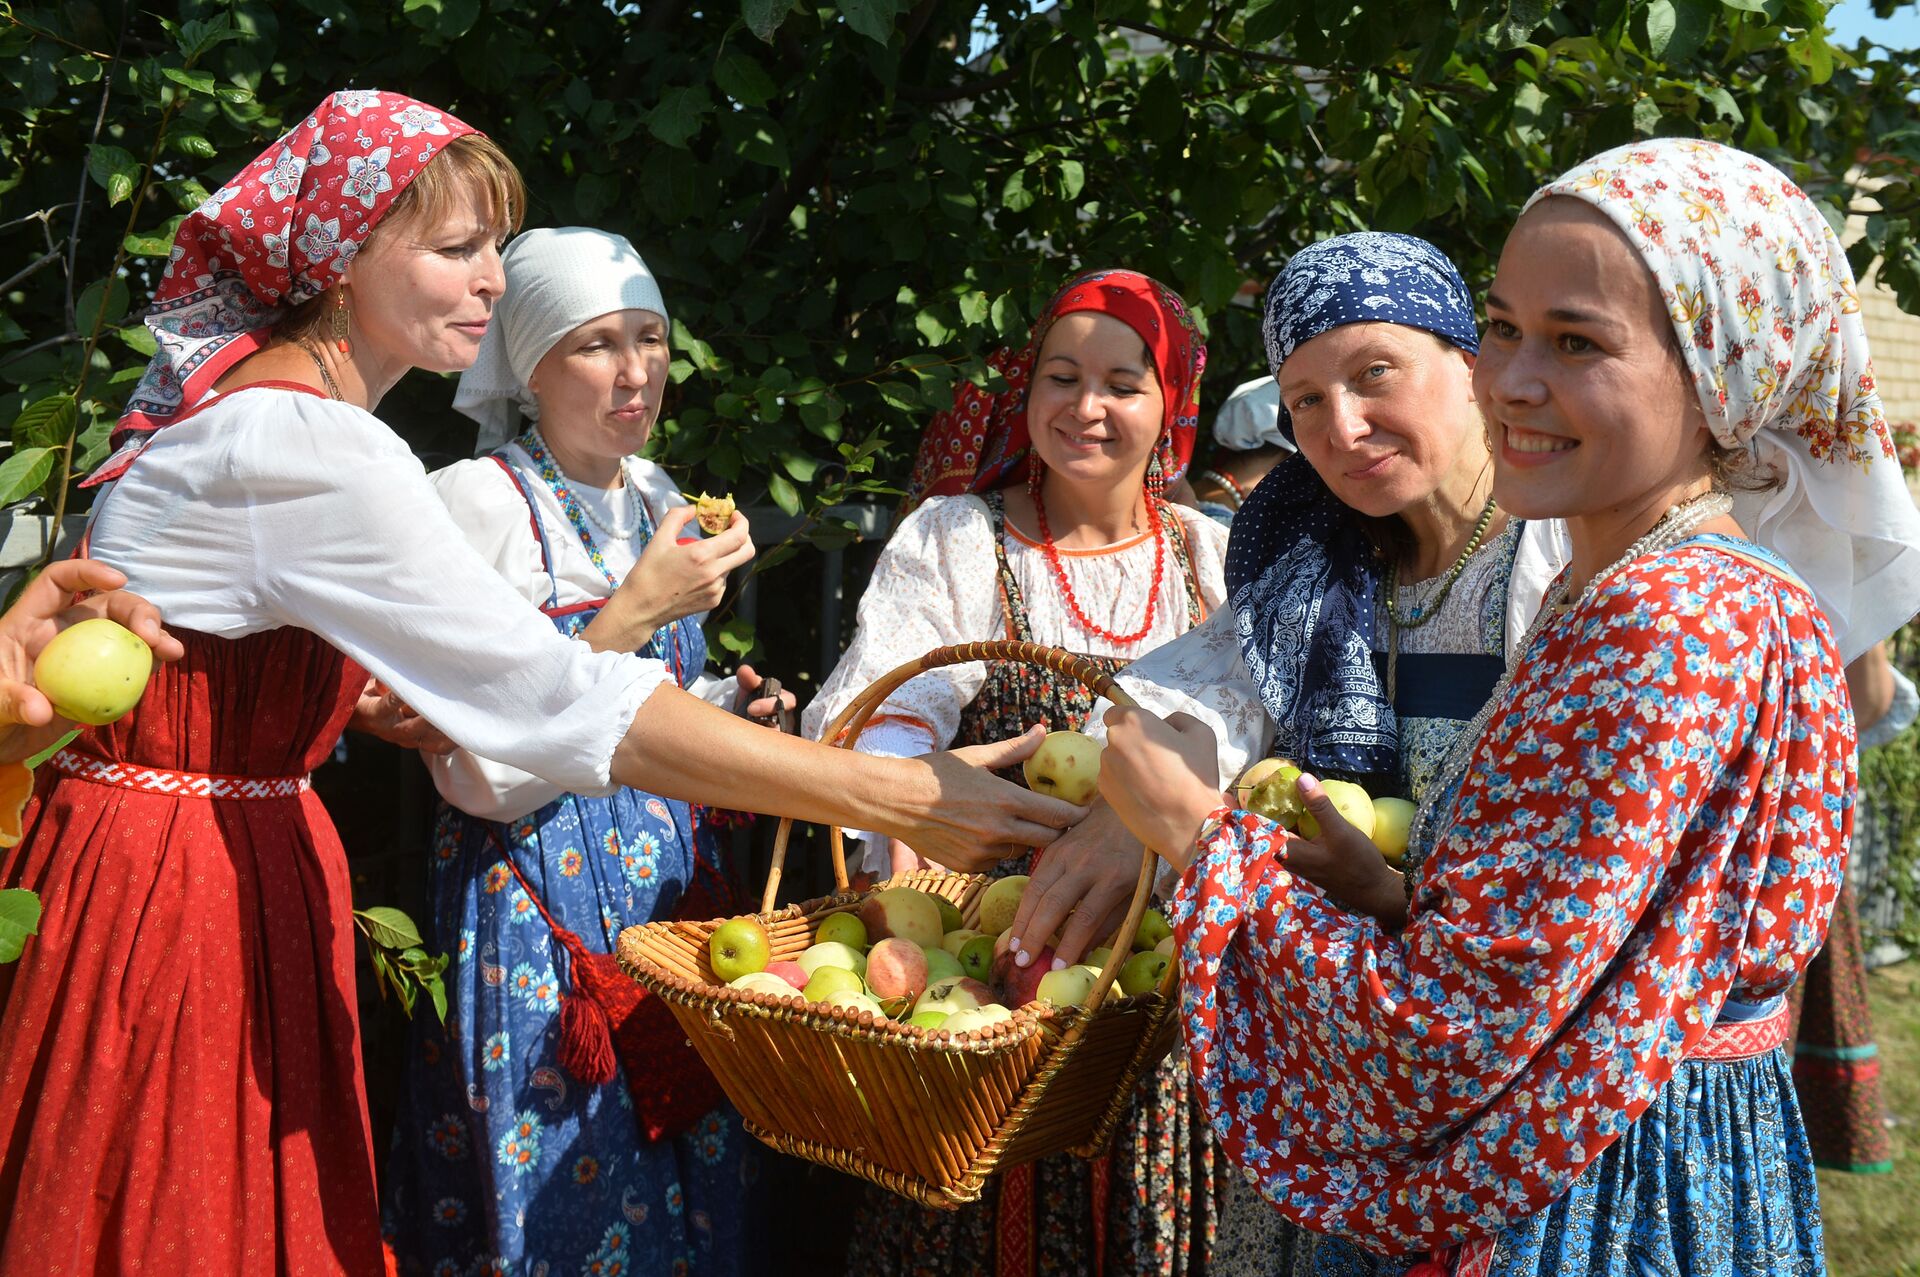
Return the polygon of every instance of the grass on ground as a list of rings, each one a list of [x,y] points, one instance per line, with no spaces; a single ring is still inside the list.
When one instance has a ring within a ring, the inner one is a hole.
[[[1828,1261],[1832,1277],[1920,1277],[1920,959],[1869,973],[1869,991],[1875,1034],[1880,1050],[1882,1085],[1892,1119],[1893,1173],[1883,1175],[1856,1175],[1820,1170],[1819,1183]]]

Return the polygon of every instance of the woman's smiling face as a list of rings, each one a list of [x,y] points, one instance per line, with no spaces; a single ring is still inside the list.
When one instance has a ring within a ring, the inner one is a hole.
[[[1032,446],[1049,472],[1071,482],[1112,484],[1142,477],[1163,427],[1165,402],[1158,375],[1139,335],[1125,323],[1108,315],[1077,311],[1060,318],[1049,328],[1037,357],[1027,402],[1027,419]]]
[[[1605,516],[1659,507],[1706,475],[1707,426],[1693,386],[1684,369],[1667,306],[1651,274],[1622,232],[1598,210],[1579,200],[1554,197],[1523,214],[1505,246],[1487,302],[1488,323],[1473,383],[1493,443],[1496,465],[1495,494],[1504,509],[1525,518]]]

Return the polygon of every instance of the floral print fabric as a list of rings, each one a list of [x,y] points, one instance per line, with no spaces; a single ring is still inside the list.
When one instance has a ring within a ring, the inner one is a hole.
[[[1618,570],[1534,640],[1457,780],[1446,785],[1421,833],[1428,845],[1407,928],[1397,934],[1343,912],[1286,869],[1287,834],[1252,813],[1222,810],[1173,901],[1190,1059],[1224,1145],[1289,1219],[1385,1254],[1415,1252],[1489,1235],[1554,1203],[1654,1100],[1730,998],[1756,1004],[1783,994],[1822,944],[1844,864],[1853,782],[1853,724],[1833,640],[1808,591],[1758,549],[1706,535]]]

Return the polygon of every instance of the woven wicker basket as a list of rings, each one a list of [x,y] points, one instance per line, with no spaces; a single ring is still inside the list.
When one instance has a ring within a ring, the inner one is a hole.
[[[986,1178],[1000,1169],[1064,1150],[1091,1157],[1103,1151],[1142,1074],[1174,1045],[1174,964],[1157,991],[1136,997],[1107,996],[1145,912],[1153,871],[1152,852],[1146,852],[1126,919],[1113,939],[1113,953],[1083,1009],[1057,1009],[1038,1003],[1014,1011],[1012,1019],[956,1037],[853,1011],[738,990],[717,983],[708,961],[708,938],[720,922],[662,922],[627,928],[616,946],[622,967],[667,1003],[754,1135],[776,1149],[858,1176],[927,1206],[951,1210],[979,1198]],[[1052,669],[1121,704],[1134,704],[1097,665],[1071,653],[1031,643],[1000,641],[941,648],[880,678],[828,727],[826,739],[846,748],[892,691],[927,669],[982,660],[1018,660]],[[773,911],[792,823],[781,822],[761,909],[775,961],[807,948],[822,917],[857,907],[863,895],[850,891],[841,832],[830,830],[836,894]],[[889,881],[888,886],[909,885],[954,901],[967,925],[975,924],[988,876],[917,871]]]

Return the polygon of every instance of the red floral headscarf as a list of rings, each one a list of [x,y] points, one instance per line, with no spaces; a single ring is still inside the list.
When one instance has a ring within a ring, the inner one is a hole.
[[[1082,273],[1061,289],[1045,307],[1024,348],[997,350],[987,362],[1006,379],[1006,390],[992,395],[963,380],[951,408],[935,416],[924,434],[902,507],[903,515],[928,497],[987,491],[1020,483],[1027,478],[1030,447],[1026,415],[1028,386],[1037,354],[1052,324],[1064,315],[1080,312],[1107,314],[1125,323],[1141,337],[1153,361],[1165,402],[1162,433],[1155,449],[1166,484],[1182,476],[1191,457],[1197,429],[1199,384],[1206,360],[1205,346],[1182,299],[1168,287],[1135,271],[1113,270]]]
[[[148,435],[196,404],[225,372],[267,343],[272,324],[337,281],[401,191],[450,140],[477,131],[448,114],[400,94],[359,90],[335,92],[182,221],[146,321],[159,347],[132,394],[115,433],[117,450],[87,482],[94,485],[119,476]]]

